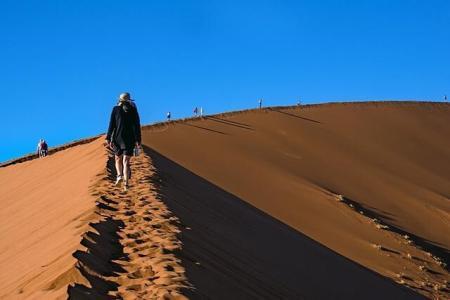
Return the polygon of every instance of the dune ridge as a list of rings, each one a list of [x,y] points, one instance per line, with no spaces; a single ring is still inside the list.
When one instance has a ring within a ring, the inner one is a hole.
[[[334,106],[340,106],[349,105],[353,106],[358,105],[365,106],[369,105],[378,106],[392,105],[394,106],[429,105],[435,108],[444,107],[448,107],[450,104],[449,102],[423,101],[419,100],[396,100],[374,101],[362,101],[346,102],[345,101],[339,102],[330,102],[314,104],[291,105],[279,106],[266,106],[262,108],[262,110],[273,109],[293,109],[301,107],[303,109],[316,108]],[[81,139],[61,145],[49,148],[49,154],[52,154],[62,150],[93,141],[104,135],[104,133],[92,137]],[[169,124],[175,124],[198,119],[197,117],[183,117],[185,118],[176,119],[169,121],[161,121],[146,125],[143,125],[142,128],[147,129],[157,129],[161,127],[165,127]],[[27,154],[20,157],[11,159],[7,161],[0,163],[0,168],[9,166],[15,164],[39,158],[37,154]],[[261,111],[259,108],[251,108],[240,110],[207,115],[211,117],[227,117],[254,112]]]
[[[157,175],[161,179],[155,186],[163,200],[181,221],[181,230],[180,239],[183,245],[179,255],[187,276],[194,288],[184,291],[185,295],[192,299],[335,299],[421,299],[421,296],[353,262],[318,243],[235,196],[181,166],[151,148],[145,147],[145,150],[152,159]]]
[[[16,299],[70,299],[219,298],[267,298],[306,299],[313,298],[418,299],[422,297],[444,299],[449,297],[449,259],[450,205],[450,130],[447,125],[450,115],[450,103],[408,102],[368,102],[364,103],[340,103],[255,109],[159,123],[142,127],[145,154],[133,160],[134,172],[130,191],[126,193],[113,186],[114,172],[111,157],[107,157],[101,139],[84,140],[58,148],[44,159],[34,160],[32,156],[26,156],[9,162],[0,169],[1,226],[0,253],[0,298]]]
[[[378,273],[430,297],[448,297],[448,258],[450,223],[450,146],[449,142],[450,130],[447,124],[450,117],[450,103],[382,103],[340,103],[305,107],[269,108],[241,113],[205,117],[155,128],[144,128],[144,144],[192,172],[236,196],[340,254]],[[340,195],[346,201],[336,201]],[[356,209],[342,203],[352,204]]]
[[[102,135],[98,135],[96,136],[82,139],[67,143],[54,147],[50,147],[48,151],[48,155],[50,155],[63,150],[88,143],[89,143],[99,138]],[[38,154],[32,153],[34,154],[27,154],[23,156],[18,158],[14,158],[10,160],[0,163],[0,168],[10,166],[15,164],[24,162],[32,160],[39,158]]]
[[[77,267],[83,276],[83,282],[72,282],[68,288],[69,299],[186,299],[179,291],[190,287],[184,274],[184,270],[174,253],[182,247],[177,237],[178,229],[178,220],[159,199],[152,189],[152,182],[154,178],[151,163],[147,156],[142,155],[132,161],[133,176],[130,182],[130,190],[126,192],[122,191],[121,186],[114,186],[115,173],[113,156],[109,157],[105,170],[99,174],[99,179],[91,187],[92,195],[98,197],[96,203],[99,220],[90,223],[90,230],[83,234],[82,245],[86,247],[85,251],[77,250],[73,255],[77,260]]]
[[[370,106],[377,107],[390,106],[395,107],[428,106],[435,109],[446,108],[450,107],[450,102],[423,101],[413,100],[400,100],[392,101],[389,100],[385,101],[375,101],[335,102],[331,102],[312,104],[291,105],[269,106],[265,106],[261,108],[251,108],[206,115],[203,117],[227,118],[245,114],[271,110],[285,110],[300,109],[305,110],[310,109],[314,109],[351,106],[356,107],[365,107]],[[168,125],[172,125],[186,122],[187,121],[194,121],[200,118],[194,116],[175,119],[168,121],[162,121],[142,126],[143,129],[147,129],[154,130],[160,127],[165,127]]]

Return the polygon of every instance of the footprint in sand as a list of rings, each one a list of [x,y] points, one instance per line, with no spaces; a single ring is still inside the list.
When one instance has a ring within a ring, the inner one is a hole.
[[[133,284],[135,285],[128,286],[127,285],[126,290],[131,291],[140,291],[142,289],[142,285],[138,284]]]
[[[118,243],[123,246],[124,258],[116,259],[114,263],[118,263],[124,271],[108,279],[117,285],[117,290],[109,292],[108,296],[129,299],[161,299],[161,295],[179,295],[179,289],[189,286],[184,276],[184,271],[172,251],[181,247],[177,237],[177,218],[173,217],[163,202],[156,200],[161,198],[157,193],[157,189],[152,185],[155,180],[149,157],[142,155],[132,160],[133,177],[130,183],[130,189],[125,193],[120,186],[113,186],[114,173],[109,168],[108,175],[95,188],[93,192],[99,195],[99,202],[104,204],[106,208],[113,208],[108,212],[109,216],[123,223],[118,229],[116,233],[120,237]],[[150,224],[151,220],[155,224]]]
[[[127,237],[131,239],[136,239],[140,237],[141,235],[141,233],[139,232],[134,232],[136,233],[132,233],[126,234]]]

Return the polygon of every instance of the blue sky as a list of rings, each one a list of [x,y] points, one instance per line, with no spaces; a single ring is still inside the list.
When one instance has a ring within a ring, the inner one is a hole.
[[[313,103],[333,101],[402,99],[441,100],[444,94],[450,94],[450,1],[397,0],[309,1],[185,1],[90,1],[30,1],[2,0],[0,4],[2,15],[0,22],[0,85],[3,103],[2,126],[0,140],[0,162],[32,151],[41,136],[52,146],[105,131],[111,109],[119,93],[129,91],[136,100],[144,124],[161,120],[168,110],[176,118],[190,115],[194,106],[202,106],[209,113],[254,107],[261,96],[268,105],[294,104],[300,96],[304,102]]]

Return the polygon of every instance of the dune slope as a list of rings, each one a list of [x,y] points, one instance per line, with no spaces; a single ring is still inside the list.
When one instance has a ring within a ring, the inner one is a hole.
[[[450,127],[446,125],[450,119],[450,105],[437,103],[355,103],[321,105],[299,108],[275,108],[230,115],[212,116],[197,120],[168,124],[144,130],[144,142],[149,148],[221,189],[248,203],[323,245],[359,264],[428,296],[448,294],[447,283],[449,276],[444,264],[448,259],[450,223]],[[212,195],[197,195],[212,206],[218,201]],[[188,184],[183,190],[186,194],[194,193]],[[176,176],[166,169],[167,177]],[[178,188],[178,183],[172,182],[174,190]]]
[[[450,196],[450,105],[441,103],[377,102],[320,105],[261,109],[158,124],[143,128],[144,154],[132,160],[133,175],[128,192],[115,185],[114,158],[105,151],[101,140],[85,140],[60,149],[43,159],[21,158],[4,165],[0,170],[0,298],[15,299],[154,299],[204,299],[312,299],[322,298],[345,299],[386,299],[449,298]]]
[[[149,148],[144,148],[152,160],[158,179],[155,186],[163,201],[180,220],[182,250],[178,254],[187,276],[193,288],[185,289],[184,294],[191,299],[383,299],[421,299],[418,295],[373,272],[363,268],[250,205]]]
[[[0,299],[40,299],[67,298],[67,285],[80,277],[74,266],[77,260],[71,254],[80,246],[81,234],[85,231],[88,221],[92,219],[95,203],[89,191],[89,187],[96,174],[105,167],[105,158],[102,141],[98,140],[88,144],[72,147],[41,159],[32,160],[0,169]]]
[[[73,256],[77,259],[77,268],[82,275],[83,280],[73,281],[68,288],[68,299],[186,299],[179,291],[189,285],[185,276],[185,271],[174,253],[182,247],[177,237],[178,231],[178,219],[168,209],[155,193],[152,188],[154,179],[153,167],[148,156],[142,155],[133,159],[132,164],[133,173],[128,191],[124,191],[120,185],[115,185],[114,157],[110,156],[107,162],[106,167],[91,187],[92,195],[97,197],[95,212],[99,217],[95,222],[91,222],[80,243],[87,248],[76,251]]]

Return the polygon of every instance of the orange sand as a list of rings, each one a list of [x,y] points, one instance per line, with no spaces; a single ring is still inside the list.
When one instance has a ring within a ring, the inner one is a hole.
[[[433,103],[354,103],[321,105],[300,108],[272,109],[220,116],[150,128],[144,132],[144,143],[169,159],[203,179],[263,211],[340,254],[378,273],[412,287],[428,296],[434,293],[434,287],[441,288],[449,278],[448,272],[440,266],[426,252],[430,251],[447,260],[450,243],[450,129],[450,105]],[[361,205],[362,209],[355,210],[343,202],[336,201],[338,194]],[[389,230],[377,229],[377,223],[389,226]],[[415,239],[413,244],[404,238],[405,234]],[[209,197],[210,205],[214,205],[214,199]],[[169,180],[172,173],[166,170]],[[180,183],[173,182],[174,188]],[[418,243],[425,251],[419,250]],[[422,271],[423,266],[430,271]],[[187,193],[193,192],[187,187]]]
[[[448,270],[450,239],[450,105],[441,103],[401,103],[364,103],[330,104],[291,108],[274,108],[219,115],[193,120],[184,120],[145,127],[142,133],[145,155],[133,160],[134,173],[129,193],[113,186],[114,171],[102,145],[102,139],[56,152],[50,156],[0,168],[0,298],[45,299],[59,298],[90,299],[115,296],[127,299],[161,297],[176,299],[190,298],[239,299],[259,298],[270,299],[332,298],[401,299],[449,297]]]
[[[87,221],[91,219],[95,206],[94,199],[90,194],[88,188],[93,177],[104,168],[105,157],[101,139],[91,143],[64,150],[42,159],[38,159],[0,169],[0,200],[1,204],[0,219],[0,298],[5,299],[23,298],[36,299],[67,298],[67,285],[75,279],[78,275],[74,268],[76,260],[71,255],[80,245],[80,236],[86,229]]]

